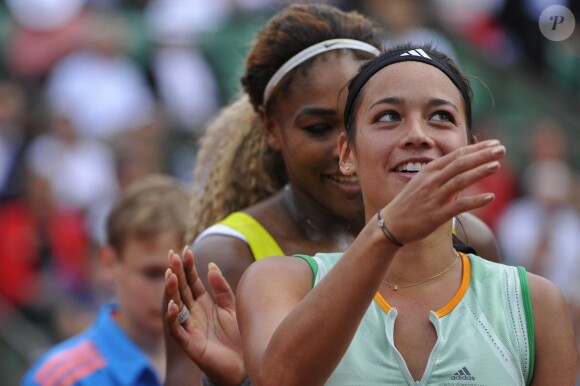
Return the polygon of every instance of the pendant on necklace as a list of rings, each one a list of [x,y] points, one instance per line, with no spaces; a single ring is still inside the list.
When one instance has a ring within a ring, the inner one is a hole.
[[[397,291],[398,290],[398,286],[396,284],[393,288],[394,291]]]

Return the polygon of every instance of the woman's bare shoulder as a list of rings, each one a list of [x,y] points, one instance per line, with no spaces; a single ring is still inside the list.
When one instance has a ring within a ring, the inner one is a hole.
[[[194,254],[199,275],[203,282],[206,284],[208,265],[211,261],[218,265],[223,275],[231,286],[235,289],[243,273],[254,260],[253,255],[247,243],[243,240],[237,237],[220,234],[210,234],[201,239],[192,246],[192,250]]]
[[[535,361],[536,363],[532,385],[551,385],[554,379],[559,379],[558,384],[573,384],[576,379],[579,364],[569,308],[565,299],[560,290],[550,281],[540,276],[528,273],[528,278],[532,303],[534,326],[536,356]]]

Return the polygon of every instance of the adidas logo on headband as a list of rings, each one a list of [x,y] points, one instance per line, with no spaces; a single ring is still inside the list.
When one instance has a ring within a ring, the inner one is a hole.
[[[407,46],[392,49],[363,65],[359,72],[353,79],[349,85],[347,99],[344,112],[344,119],[347,130],[352,127],[351,122],[353,118],[351,115],[353,105],[359,93],[368,80],[375,74],[382,69],[392,64],[401,62],[412,61],[422,62],[428,64],[437,68],[447,76],[459,90],[465,103],[468,127],[471,127],[471,92],[469,88],[469,84],[460,78],[461,74],[451,68],[445,61],[438,57],[433,52],[430,56],[421,48],[411,48]]]
[[[432,59],[431,58],[424,50],[419,48],[420,49],[417,49],[411,50],[400,55],[401,56],[406,56],[410,55],[417,56],[421,56],[428,59]]]

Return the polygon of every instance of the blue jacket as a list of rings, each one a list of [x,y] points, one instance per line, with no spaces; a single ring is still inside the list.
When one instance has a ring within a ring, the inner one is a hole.
[[[23,379],[21,386],[131,386],[135,385],[144,386],[161,386],[161,382],[158,377],[148,358],[117,324],[112,317],[112,312],[118,307],[113,304],[107,304],[102,307],[96,320],[90,327],[78,335],[62,342],[52,348],[46,353],[28,370]]]

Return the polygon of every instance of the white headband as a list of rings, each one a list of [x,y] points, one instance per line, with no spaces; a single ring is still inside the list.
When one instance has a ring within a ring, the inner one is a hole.
[[[276,71],[267,84],[264,93],[263,104],[265,104],[274,88],[286,74],[309,59],[322,53],[333,50],[342,49],[350,49],[362,51],[370,53],[377,57],[380,53],[380,50],[369,44],[361,41],[350,39],[331,39],[313,45],[303,50],[291,58]]]

